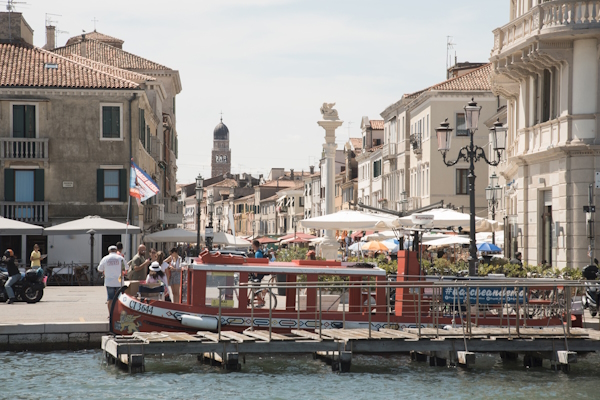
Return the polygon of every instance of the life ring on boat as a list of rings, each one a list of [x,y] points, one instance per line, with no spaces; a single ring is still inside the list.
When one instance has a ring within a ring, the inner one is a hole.
[[[216,330],[218,327],[218,319],[215,317],[204,316],[202,317],[186,314],[182,314],[180,321],[182,325],[205,330]]]

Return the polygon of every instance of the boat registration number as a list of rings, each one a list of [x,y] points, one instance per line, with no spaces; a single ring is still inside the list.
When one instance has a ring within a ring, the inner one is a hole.
[[[134,311],[136,311],[148,314],[153,314],[153,306],[151,306],[131,300],[129,306],[129,308],[133,310]]]

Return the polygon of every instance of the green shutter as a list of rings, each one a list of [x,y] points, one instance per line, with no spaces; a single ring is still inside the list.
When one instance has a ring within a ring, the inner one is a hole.
[[[25,138],[25,106],[21,105],[13,105],[13,137],[18,138]]]
[[[44,169],[36,169],[34,172],[34,201],[40,201],[40,202],[44,201]]]
[[[124,202],[128,201],[127,200],[127,193],[128,189],[127,180],[127,169],[122,169],[120,170],[119,171],[119,201]]]
[[[36,138],[35,113],[35,105],[26,105],[25,108],[25,138]]]
[[[120,107],[111,107],[112,115],[111,114],[112,119],[111,130],[112,135],[110,136],[113,138],[120,138]]]
[[[97,172],[97,201],[99,202],[103,202],[104,200],[104,170],[102,169],[98,169]]]
[[[8,168],[4,170],[4,183],[5,201],[11,202],[15,201],[15,174],[13,169],[8,169]]]
[[[139,129],[139,138],[143,145],[145,145],[145,129],[146,131],[145,124],[145,117],[144,110],[140,108]]]
[[[102,107],[102,137],[104,138],[108,136],[110,128],[109,128],[111,123],[110,118],[111,117],[110,112],[108,107]]]

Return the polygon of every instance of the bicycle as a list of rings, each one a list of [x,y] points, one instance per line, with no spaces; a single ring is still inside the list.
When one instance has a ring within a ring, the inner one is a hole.
[[[272,276],[267,282],[267,286],[265,288],[262,284],[264,277],[258,275],[254,275],[249,278],[248,287],[248,305],[251,307],[253,303],[255,308],[277,309],[277,296],[273,293],[272,287],[276,282],[276,277]]]

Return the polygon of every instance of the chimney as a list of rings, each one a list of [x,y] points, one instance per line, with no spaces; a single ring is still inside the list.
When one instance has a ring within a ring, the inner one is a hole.
[[[85,35],[86,34],[82,34],[82,39],[81,43],[80,56],[87,58],[87,45]]]
[[[51,25],[47,25],[49,26],[46,26],[46,45],[44,48],[47,50],[52,50],[56,48],[55,39],[56,27]]]
[[[293,182],[294,178],[294,169],[290,169],[290,178]]]
[[[316,166],[313,165],[309,166],[310,172],[311,175],[315,173],[314,171],[315,167]]]
[[[21,13],[12,11],[7,12],[0,12],[0,43],[9,43],[21,45],[33,46],[33,31],[29,25],[23,17]]]

